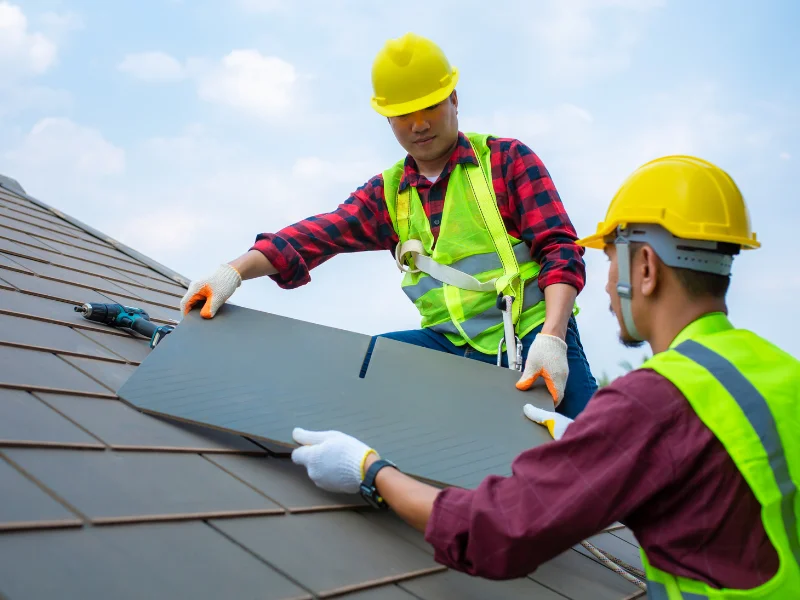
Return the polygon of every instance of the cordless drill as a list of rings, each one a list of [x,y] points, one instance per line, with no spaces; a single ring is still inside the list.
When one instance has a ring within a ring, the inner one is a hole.
[[[169,325],[163,325],[159,326],[151,322],[148,313],[142,309],[124,306],[120,304],[86,303],[81,306],[75,306],[73,310],[82,314],[88,320],[111,326],[128,329],[150,339],[150,348],[154,348],[161,340],[175,328]]]

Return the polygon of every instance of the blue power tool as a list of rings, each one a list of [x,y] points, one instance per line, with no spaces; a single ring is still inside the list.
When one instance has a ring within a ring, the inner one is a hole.
[[[175,327],[168,325],[159,326],[151,322],[148,313],[142,309],[124,306],[120,304],[94,303],[87,303],[80,306],[75,306],[73,310],[82,314],[88,320],[119,328],[129,329],[145,337],[150,339],[150,348],[154,348]]]

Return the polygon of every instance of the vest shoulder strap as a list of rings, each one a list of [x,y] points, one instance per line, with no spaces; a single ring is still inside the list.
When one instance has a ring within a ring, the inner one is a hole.
[[[389,214],[395,231],[398,231],[397,212],[397,193],[404,171],[404,166],[405,160],[401,159],[387,169],[382,172],[383,185],[384,189],[384,197]],[[408,209],[406,207],[406,214]]]

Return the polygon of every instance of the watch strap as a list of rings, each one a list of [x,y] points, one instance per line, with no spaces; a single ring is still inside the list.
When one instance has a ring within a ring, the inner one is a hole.
[[[390,461],[385,459],[379,459],[370,465],[360,486],[360,494],[366,499],[368,503],[377,508],[385,509],[389,506],[378,493],[375,483],[375,479],[379,471],[385,467],[392,467],[396,468],[396,465]]]

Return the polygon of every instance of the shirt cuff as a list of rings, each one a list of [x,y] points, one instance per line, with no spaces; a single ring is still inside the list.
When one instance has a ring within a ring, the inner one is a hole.
[[[469,517],[473,491],[464,489],[451,487],[441,490],[435,499],[429,519],[424,534],[425,540],[434,548],[434,559],[439,563],[451,568],[462,571],[464,567],[461,563],[461,552],[459,548],[459,539],[464,543],[464,535],[470,529]]]
[[[282,288],[291,289],[304,285],[310,281],[310,274],[305,262],[297,251],[282,238],[273,234],[262,234],[250,249],[259,251],[266,257],[277,271],[278,273],[268,276]]]

